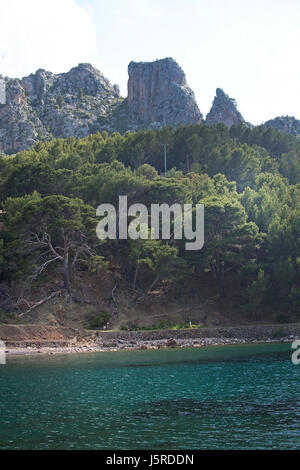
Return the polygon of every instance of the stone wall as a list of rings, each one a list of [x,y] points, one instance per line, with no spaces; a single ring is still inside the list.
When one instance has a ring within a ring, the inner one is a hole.
[[[261,325],[233,327],[226,327],[195,329],[173,330],[130,331],[126,331],[96,332],[98,346],[115,347],[121,344],[141,344],[149,342],[154,344],[157,342],[170,342],[175,341],[180,343],[193,342],[201,342],[205,340],[213,339],[215,343],[240,342],[266,341],[292,337],[295,338],[300,337],[300,324],[280,325]]]

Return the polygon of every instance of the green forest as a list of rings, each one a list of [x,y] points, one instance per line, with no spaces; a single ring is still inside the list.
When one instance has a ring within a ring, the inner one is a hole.
[[[275,129],[262,126],[251,128],[243,124],[228,129],[221,124],[209,126],[199,124],[183,127],[110,134],[104,131],[82,139],[70,138],[37,143],[32,149],[10,156],[3,155],[0,159],[0,207],[1,211],[0,252],[0,321],[11,321],[16,314],[24,314],[32,292],[42,292],[34,300],[55,298],[57,283],[62,286],[66,303],[76,300],[73,286],[78,273],[84,273],[92,278],[101,273],[111,273],[115,282],[148,296],[155,288],[167,293],[171,288],[183,291],[185,285],[205,296],[203,285],[208,285],[220,301],[235,297],[237,305],[255,319],[263,319],[266,312],[271,309],[278,312],[278,318],[288,322],[290,317],[300,312],[300,140]],[[133,240],[114,240],[100,241],[96,236],[96,208],[104,202],[118,206],[119,195],[127,195],[129,204],[142,203],[148,207],[152,204],[205,204],[205,244],[201,251],[187,252],[184,247],[185,240]],[[164,166],[163,144],[167,144],[167,175],[163,174]]]

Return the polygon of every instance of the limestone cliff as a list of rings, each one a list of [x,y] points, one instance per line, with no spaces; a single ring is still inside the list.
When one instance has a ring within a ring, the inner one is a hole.
[[[140,62],[142,63],[130,62],[128,70],[129,74],[128,89],[128,100],[129,118],[133,126],[140,127],[159,128],[166,125],[173,126],[192,124],[201,122],[203,118],[196,102],[194,94],[187,84],[185,74],[178,64],[171,57],[153,62]]]

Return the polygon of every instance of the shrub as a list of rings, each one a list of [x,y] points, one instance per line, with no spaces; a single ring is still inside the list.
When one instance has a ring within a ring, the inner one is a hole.
[[[101,312],[101,313],[92,317],[89,322],[89,325],[91,329],[101,329],[108,324],[111,318],[110,314],[107,312]]]

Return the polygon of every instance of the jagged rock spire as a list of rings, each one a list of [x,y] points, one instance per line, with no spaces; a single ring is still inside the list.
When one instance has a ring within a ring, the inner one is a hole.
[[[206,124],[210,125],[218,123],[223,123],[229,128],[233,125],[241,122],[245,122],[243,117],[239,111],[238,112],[236,101],[228,96],[221,88],[217,88],[215,97],[213,103],[212,107],[206,118]]]

